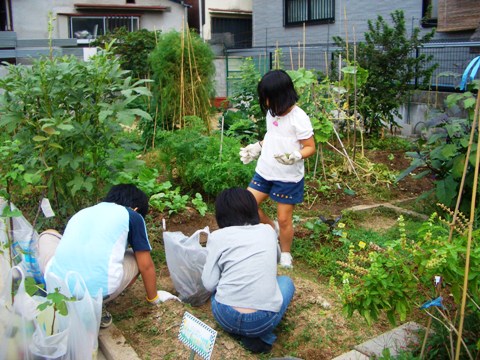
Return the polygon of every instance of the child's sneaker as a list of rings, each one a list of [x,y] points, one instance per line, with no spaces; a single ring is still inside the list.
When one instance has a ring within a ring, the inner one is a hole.
[[[102,306],[102,311],[100,324],[100,328],[105,328],[109,327],[112,323],[113,322],[112,317],[112,315],[108,312],[104,306]]]
[[[293,268],[292,261],[292,257],[290,253],[288,252],[283,252],[281,253],[280,262],[280,266],[287,269],[291,269]]]

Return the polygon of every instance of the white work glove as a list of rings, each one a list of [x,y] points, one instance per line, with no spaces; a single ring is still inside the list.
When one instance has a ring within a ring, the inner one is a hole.
[[[151,304],[159,304],[160,302],[164,302],[168,300],[176,300],[181,302],[181,300],[176,296],[166,291],[159,290],[157,293],[156,297],[152,299],[148,299],[148,297],[146,297],[146,300]]]
[[[247,164],[254,160],[258,158],[261,152],[262,148],[260,144],[260,142],[255,142],[257,143],[247,145],[246,147],[240,149],[239,156],[240,154],[240,160],[241,160],[243,164]]]
[[[274,157],[278,162],[284,165],[291,165],[298,161],[302,160],[302,156],[299,151],[295,151],[289,154],[288,153],[282,154],[275,154]]]

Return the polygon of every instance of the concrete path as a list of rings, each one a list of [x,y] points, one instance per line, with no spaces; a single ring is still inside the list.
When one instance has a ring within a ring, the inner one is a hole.
[[[408,350],[410,345],[418,345],[419,341],[418,332],[424,328],[415,322],[408,322],[385,333],[354,347],[354,350],[336,357],[334,360],[363,360],[372,359],[380,357],[385,349],[389,350],[391,356],[397,356],[401,350]]]

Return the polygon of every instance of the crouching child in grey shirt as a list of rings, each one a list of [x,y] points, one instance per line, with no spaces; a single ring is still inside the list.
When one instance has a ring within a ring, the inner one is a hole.
[[[216,220],[220,229],[211,233],[207,245],[208,253],[202,276],[202,280],[206,289],[213,292],[211,299],[212,312],[216,320],[224,330],[240,339],[244,347],[255,353],[269,353],[277,336],[272,332],[280,322],[293,296],[295,288],[291,279],[286,276],[277,276],[277,266],[280,256],[280,252],[275,231],[270,225],[260,223],[259,219],[257,203],[253,195],[246,189],[234,188],[225,190],[218,195],[216,201]]]

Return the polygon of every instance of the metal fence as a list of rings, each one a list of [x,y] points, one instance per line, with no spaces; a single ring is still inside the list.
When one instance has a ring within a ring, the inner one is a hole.
[[[276,58],[279,59],[282,69],[293,69],[304,68],[317,71],[328,75],[331,70],[331,64],[335,53],[339,48],[331,44],[321,44],[317,45],[290,47],[285,46],[279,47],[270,47],[243,49],[226,49],[227,89],[227,96],[232,96],[239,83],[241,72],[240,67],[246,57],[252,58],[261,74],[265,73],[272,68]],[[420,56],[421,54],[432,55],[433,59],[429,65],[439,64],[430,81],[430,88],[445,91],[457,91],[461,76],[467,65],[472,59],[480,54],[480,42],[458,41],[456,42],[431,42],[416,50],[411,56]],[[420,83],[417,78],[412,86]]]

